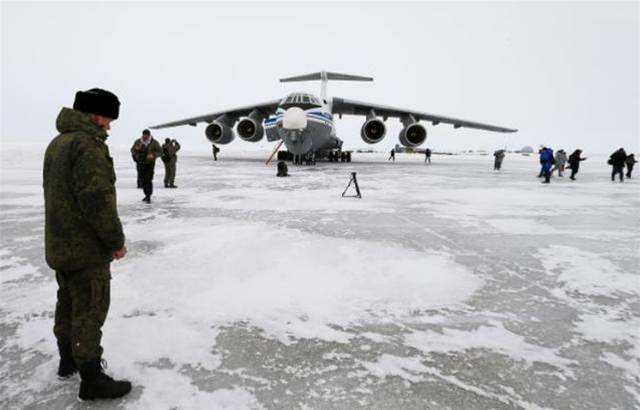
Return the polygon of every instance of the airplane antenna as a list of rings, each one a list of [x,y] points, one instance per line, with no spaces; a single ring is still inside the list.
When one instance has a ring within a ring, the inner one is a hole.
[[[369,77],[338,73],[333,72],[329,72],[322,70],[324,71],[280,79],[280,82],[294,82],[318,80],[321,80],[321,99],[326,100],[327,84],[329,80],[356,81],[373,81],[373,78]]]

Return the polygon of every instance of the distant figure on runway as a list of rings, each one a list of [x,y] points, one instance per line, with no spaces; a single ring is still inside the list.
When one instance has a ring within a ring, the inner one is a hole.
[[[165,173],[164,184],[165,188],[178,188],[175,184],[176,167],[177,161],[177,153],[181,147],[179,143],[174,139],[172,140],[166,137],[165,142],[162,146],[162,156],[161,158],[164,163],[165,167]]]
[[[541,171],[545,179],[542,183],[550,183],[551,172],[552,166],[554,162],[554,157],[553,150],[545,146],[540,152]]]
[[[142,161],[141,169],[143,189],[145,196],[143,199],[144,202],[150,203],[153,190],[153,180],[155,164],[156,159],[162,155],[162,149],[160,145],[151,135],[150,130],[146,129],[142,132],[142,137],[136,142],[132,148],[132,153],[136,148],[135,152],[136,156]]]
[[[635,158],[634,154],[632,153],[627,156],[626,161],[627,171],[626,176],[627,178],[631,178],[631,174],[634,167],[634,164],[638,162]]]
[[[505,150],[502,149],[495,151],[493,155],[495,157],[494,161],[494,170],[500,170],[503,161],[505,156]]]
[[[580,162],[585,160],[588,158],[581,158],[581,156],[582,150],[578,149],[576,149],[569,157],[568,159],[569,167],[571,170],[570,180],[576,180],[575,175],[579,172]]]
[[[612,166],[612,170],[611,179],[613,182],[615,179],[615,175],[618,174],[620,182],[623,182],[624,176],[623,172],[627,157],[624,149],[622,147],[613,153],[612,153],[607,163]]]
[[[285,161],[280,160],[277,164],[277,177],[287,177],[288,175],[288,168],[285,162]]]
[[[216,145],[212,144],[212,152],[214,160],[215,161],[217,161],[217,155],[220,150]]]
[[[556,170],[558,171],[558,175],[559,177],[563,177],[563,173],[565,169],[565,166],[567,162],[567,156],[566,152],[562,149],[561,149],[556,152],[555,159],[555,164],[551,172],[554,173],[552,172]]]
[[[430,165],[431,161],[431,157],[432,151],[428,148],[426,148],[425,153],[425,162],[426,164],[428,162]]]
[[[395,149],[391,149],[390,154],[390,158],[389,156],[388,161],[391,160],[393,160],[395,163]]]

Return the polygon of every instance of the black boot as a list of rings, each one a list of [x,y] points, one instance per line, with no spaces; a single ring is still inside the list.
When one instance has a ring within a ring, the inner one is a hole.
[[[71,343],[62,343],[58,342],[58,347],[60,358],[59,366],[57,375],[60,379],[64,379],[68,378],[77,372],[77,368],[72,356],[72,348]]]
[[[132,384],[128,381],[119,381],[115,380],[104,373],[100,359],[98,358],[80,365],[80,369],[81,383],[78,398],[84,401],[98,399],[109,399],[118,398],[123,396],[130,392]]]

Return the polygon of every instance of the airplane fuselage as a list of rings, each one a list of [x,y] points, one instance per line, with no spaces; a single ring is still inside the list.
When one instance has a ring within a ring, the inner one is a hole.
[[[288,151],[296,155],[317,154],[329,150],[342,148],[342,141],[336,135],[336,130],[330,108],[324,101],[320,103],[317,97],[305,93],[292,94],[285,98],[274,114],[265,119],[264,125],[268,140],[283,140]],[[299,108],[304,114],[306,121],[304,128],[289,129],[284,118],[293,107]],[[316,101],[316,104],[312,104],[307,101]],[[301,100],[297,104],[296,100]],[[305,102],[301,101],[304,97]]]

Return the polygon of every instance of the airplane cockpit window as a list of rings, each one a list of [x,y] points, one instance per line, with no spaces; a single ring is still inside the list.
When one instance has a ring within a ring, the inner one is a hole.
[[[286,109],[295,106],[305,110],[308,109],[321,107],[319,100],[314,96],[309,94],[305,94],[295,93],[296,94],[291,94],[284,98],[280,103],[280,107]]]

